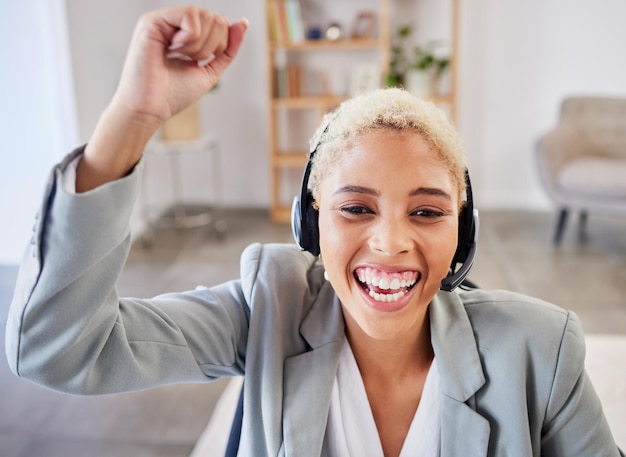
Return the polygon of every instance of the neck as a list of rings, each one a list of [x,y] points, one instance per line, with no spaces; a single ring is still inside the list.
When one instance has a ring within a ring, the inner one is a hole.
[[[347,323],[346,330],[348,340],[360,370],[363,377],[380,376],[390,379],[397,379],[402,376],[411,376],[428,370],[433,359],[434,354],[431,342],[430,327],[428,312],[424,317],[419,326],[412,333],[387,340],[380,340],[371,337],[361,330],[359,326],[354,322]]]

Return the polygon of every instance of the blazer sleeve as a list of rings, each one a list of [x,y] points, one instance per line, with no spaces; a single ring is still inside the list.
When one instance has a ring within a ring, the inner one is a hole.
[[[60,391],[82,394],[98,394],[143,389],[169,383],[206,381],[219,376],[242,374],[249,314],[239,281],[233,281],[213,288],[160,296],[149,299],[120,299],[114,286],[124,266],[131,242],[129,221],[138,192],[143,161],[127,176],[86,193],[74,195],[63,190],[60,179],[64,168],[82,149],[74,152],[53,170],[33,234],[22,263],[7,322],[6,347],[9,364],[13,372],[34,382]]]
[[[542,434],[542,456],[558,457],[575,456],[595,456],[600,457],[623,456],[614,441],[608,424],[602,410],[601,403],[584,369],[585,345],[581,325],[576,315],[569,313],[562,337],[549,400],[548,402]]]

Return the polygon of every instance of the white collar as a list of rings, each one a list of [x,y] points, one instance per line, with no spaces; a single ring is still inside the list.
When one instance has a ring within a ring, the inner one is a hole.
[[[359,369],[347,339],[340,353],[338,368],[332,392],[331,403],[321,457],[350,456],[383,456],[382,447]],[[440,453],[440,440],[441,422],[439,376],[436,361],[433,360],[426,379],[420,403],[411,424],[401,452],[400,457],[416,455],[431,457],[438,457]]]

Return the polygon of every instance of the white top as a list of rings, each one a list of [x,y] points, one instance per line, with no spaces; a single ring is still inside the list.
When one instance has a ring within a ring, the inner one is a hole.
[[[333,388],[330,408],[321,457],[383,457],[383,450],[360,372],[350,346],[346,339],[341,352],[337,373]],[[439,376],[436,361],[433,360],[426,379],[419,405],[411,424],[399,457],[420,456],[418,457],[440,457],[440,440],[441,422]]]
[[[76,174],[77,166],[81,156],[78,156],[71,161],[67,166],[63,172],[61,176],[61,183],[63,190],[69,194],[76,194]]]

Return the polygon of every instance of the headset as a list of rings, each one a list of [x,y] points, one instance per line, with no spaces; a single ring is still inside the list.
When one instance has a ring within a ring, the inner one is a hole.
[[[450,292],[463,283],[473,264],[476,254],[479,226],[478,210],[474,209],[472,189],[468,171],[466,168],[465,172],[466,190],[466,202],[459,215],[458,228],[458,244],[448,274],[441,284],[440,289]],[[309,252],[315,256],[320,254],[318,221],[319,213],[313,206],[314,200],[312,193],[308,190],[308,183],[314,157],[329,126],[327,125],[315,147],[310,151],[302,179],[300,195],[294,197],[291,222],[294,239],[301,250]]]

